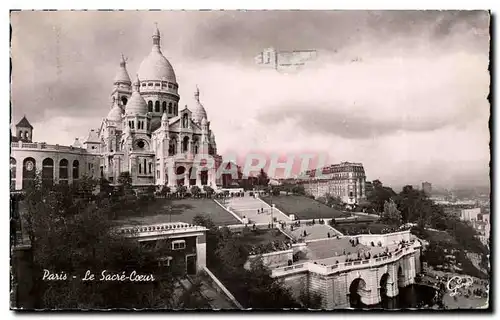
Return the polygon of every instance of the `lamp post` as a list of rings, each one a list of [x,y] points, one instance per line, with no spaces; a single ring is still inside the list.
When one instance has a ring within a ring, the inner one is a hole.
[[[167,210],[169,214],[169,222],[172,222],[171,217],[172,210],[172,206],[168,206],[167,209]]]

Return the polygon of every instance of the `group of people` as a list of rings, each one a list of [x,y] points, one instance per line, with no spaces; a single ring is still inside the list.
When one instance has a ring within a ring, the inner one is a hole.
[[[262,207],[261,209],[257,209],[257,214],[263,214],[264,213],[264,209]]]

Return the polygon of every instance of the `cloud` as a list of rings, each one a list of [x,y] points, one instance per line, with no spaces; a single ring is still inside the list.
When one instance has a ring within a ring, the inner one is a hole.
[[[489,143],[488,119],[489,115],[488,89],[489,14],[484,11],[370,11],[194,12],[59,12],[12,12],[12,107],[14,124],[25,114],[35,127],[35,139],[52,143],[69,144],[76,137],[86,137],[90,128],[97,128],[110,109],[112,83],[122,52],[129,58],[128,69],[131,76],[135,74],[142,60],[150,51],[153,22],[158,22],[162,35],[162,51],[174,67],[180,87],[181,105],[191,105],[196,83],[200,87],[202,101],[207,111],[220,153],[234,151],[241,155],[257,149],[268,153],[309,152],[328,153],[330,162],[347,161],[363,162],[370,179],[378,178],[389,184],[404,180],[415,184],[424,179],[437,183],[455,183],[488,179]],[[284,74],[255,65],[253,57],[264,48],[271,46],[281,50],[318,49],[318,59],[296,73]]]

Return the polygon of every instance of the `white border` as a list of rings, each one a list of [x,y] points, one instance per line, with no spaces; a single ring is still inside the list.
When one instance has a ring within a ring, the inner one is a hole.
[[[120,2],[100,1],[54,1],[47,0],[42,2],[34,0],[19,1],[5,0],[1,3],[2,10],[0,15],[3,23],[0,34],[3,47],[1,60],[2,76],[2,98],[1,119],[6,122],[10,120],[9,100],[10,96],[8,75],[10,73],[7,61],[9,57],[9,30],[7,26],[10,22],[8,9],[77,9],[126,9],[130,10],[154,8],[183,9],[189,10],[202,9],[300,9],[437,9],[492,9],[492,13],[497,13],[498,1],[486,0],[464,1],[442,1],[430,0],[408,1],[391,1],[387,0],[371,1],[358,1],[354,0],[339,2],[328,1],[298,0],[277,1],[267,0],[255,0],[243,2],[214,0],[210,1],[153,1]],[[1,145],[4,156],[0,157],[4,170],[0,171],[2,184],[0,184],[0,195],[2,199],[4,223],[1,224],[4,229],[1,246],[3,261],[1,273],[2,289],[2,295],[1,320],[14,317],[14,313],[9,310],[9,279],[7,275],[9,271],[8,259],[9,253],[8,237],[9,229],[8,225],[9,207],[8,193],[9,189],[7,165],[9,149],[9,141],[7,129],[7,123],[5,123],[4,131],[0,136]],[[130,315],[118,314],[91,314],[96,318],[121,317]],[[344,318],[343,314],[336,313],[332,315],[325,313],[320,315],[316,314],[313,316]],[[237,314],[204,314],[203,316],[219,317],[223,315],[237,317]],[[272,315],[254,314],[249,316],[261,318],[281,315],[277,313]],[[46,318],[53,317],[53,314],[32,314],[38,318]],[[178,317],[183,315],[168,313],[160,316],[173,317]],[[405,313],[404,317],[422,317],[418,314]],[[145,318],[147,314],[135,314],[134,317]],[[309,317],[302,313],[288,316]],[[377,313],[370,316],[385,317],[385,314]],[[357,314],[350,316],[361,319],[364,315]],[[429,314],[425,317],[439,317],[439,314]],[[65,314],[62,318],[74,316],[74,314]],[[495,56],[498,65],[498,50]],[[495,285],[496,295],[499,287]],[[499,256],[495,249],[494,255]],[[78,316],[85,316],[84,312]],[[494,199],[498,198],[495,192]]]

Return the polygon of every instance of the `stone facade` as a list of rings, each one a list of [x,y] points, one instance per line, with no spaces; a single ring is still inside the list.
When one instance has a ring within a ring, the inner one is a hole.
[[[107,179],[112,185],[117,183],[119,177],[122,172],[130,172],[133,187],[143,187],[167,185],[173,187],[181,185],[190,186],[194,185],[215,187],[222,184],[216,173],[222,162],[222,158],[218,155],[214,132],[211,130],[206,111],[200,100],[200,92],[197,87],[189,106],[179,107],[180,97],[175,72],[169,61],[163,55],[160,48],[160,34],[157,28],[152,37],[153,43],[151,51],[141,64],[135,80],[131,81],[126,68],[126,59],[122,56],[111,93],[111,106],[107,115],[101,122],[99,129],[90,131],[83,145],[77,140],[73,146],[66,147],[32,142],[33,128],[25,117],[16,126],[16,136],[12,138],[11,176],[13,190],[23,189],[23,180],[32,179],[33,172],[41,168],[44,161],[45,174],[55,182],[67,179],[69,183],[78,178],[71,175],[73,164],[79,168],[79,175],[84,174],[94,177]],[[68,177],[63,173],[69,165]],[[58,172],[63,172],[62,178],[58,176]],[[49,166],[54,173],[49,174]]]
[[[316,197],[320,197],[325,195],[328,193],[335,197],[339,197],[344,203],[351,204],[356,204],[361,200],[366,198],[366,192],[365,188],[366,176],[362,163],[344,162],[325,167],[321,170],[321,174],[315,170],[306,171],[306,178],[302,182],[307,193]]]
[[[322,303],[321,308],[328,309],[347,308],[351,307],[351,298],[358,297],[361,302],[366,305],[372,305],[380,303],[383,296],[394,297],[399,294],[399,288],[413,284],[415,276],[421,271],[420,258],[420,241],[410,241],[410,233],[406,231],[392,234],[380,235],[364,235],[356,236],[361,243],[381,242],[384,246],[393,246],[401,241],[405,241],[407,245],[400,247],[389,256],[382,256],[340,263],[324,263],[311,260],[303,260],[291,265],[272,269],[272,276],[282,279],[291,290],[295,297],[299,297],[300,293],[315,294],[322,297]],[[303,245],[299,247],[294,247],[294,251],[304,251],[308,247]]]

